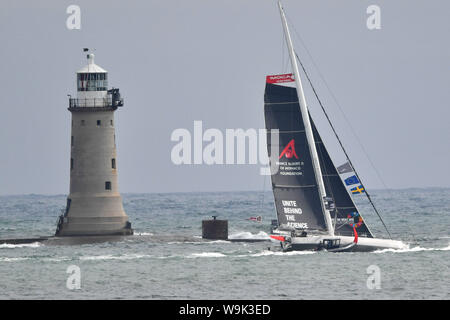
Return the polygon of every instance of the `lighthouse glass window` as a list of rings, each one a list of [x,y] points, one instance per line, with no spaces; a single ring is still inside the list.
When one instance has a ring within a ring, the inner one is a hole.
[[[78,84],[77,82],[78,90],[79,91],[106,91],[107,89],[107,73],[79,73],[77,76]]]

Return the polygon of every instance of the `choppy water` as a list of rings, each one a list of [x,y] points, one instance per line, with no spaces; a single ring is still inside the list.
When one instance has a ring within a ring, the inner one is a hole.
[[[246,299],[450,299],[450,277],[450,189],[409,189],[404,190],[373,192],[373,196],[394,237],[408,243],[410,249],[398,250],[387,250],[371,253],[279,252],[267,249],[272,243],[233,243],[226,241],[200,242],[201,220],[213,215],[228,219],[231,237],[266,237],[275,214],[271,193],[251,192],[225,193],[123,194],[125,209],[138,236],[124,241],[71,246],[65,245],[53,246],[36,243],[21,245],[0,244],[0,299]],[[56,218],[65,204],[65,195],[0,196],[0,238],[43,236],[54,234]],[[81,290],[70,290],[66,287],[67,267],[77,265],[81,271]],[[377,236],[383,235],[382,226],[366,203],[359,205],[367,222]],[[373,264],[380,268],[380,289],[369,289],[367,268]],[[262,223],[252,222],[244,219],[257,215],[264,217]],[[172,234],[173,238],[163,237]]]

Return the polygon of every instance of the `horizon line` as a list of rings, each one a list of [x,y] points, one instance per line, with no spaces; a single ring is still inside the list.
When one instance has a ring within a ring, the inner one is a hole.
[[[200,191],[161,191],[139,192],[135,191],[125,192],[120,192],[121,195],[130,194],[175,194],[198,193],[228,193],[251,192],[256,192],[260,193],[265,192],[272,192],[272,190],[226,190],[208,191],[204,191],[198,190]],[[371,188],[370,191],[379,191],[400,190],[423,189],[450,189],[450,186],[445,187],[443,186],[429,186],[425,187],[412,187],[390,188]],[[17,196],[66,196],[70,193],[18,193],[14,194],[0,194],[0,197]]]

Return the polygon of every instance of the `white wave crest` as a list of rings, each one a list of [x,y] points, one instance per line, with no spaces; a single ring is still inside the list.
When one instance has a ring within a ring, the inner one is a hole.
[[[214,240],[212,241],[176,241],[168,242],[169,245],[178,244],[192,244],[196,245],[207,244],[215,244],[219,243],[223,244],[227,244],[231,243],[230,241],[222,240]]]
[[[132,235],[139,236],[151,236],[155,235],[153,233],[143,232],[134,232],[134,234]]]
[[[136,259],[153,257],[149,255],[135,254],[130,254],[128,255],[124,255],[118,256],[110,255],[90,256],[82,256],[78,259],[83,260],[88,260],[86,261],[93,260],[129,260]]]
[[[399,249],[385,249],[374,251],[374,253],[385,253],[389,252],[398,253],[415,252],[428,251],[449,251],[450,249],[450,243],[447,247],[439,248],[427,248],[418,246],[416,247],[410,248],[409,246],[405,248]]]
[[[251,232],[244,231],[242,232],[238,232],[233,234],[229,236],[229,239],[270,239],[270,237],[266,232],[262,231],[261,231],[256,234],[252,234]]]
[[[225,257],[227,256],[221,253],[215,252],[203,252],[201,253],[194,253],[188,256],[188,258],[200,258],[215,257],[213,258],[220,257]]]
[[[305,255],[314,254],[318,252],[316,251],[288,251],[290,252],[274,251],[266,250],[261,252],[249,255],[250,256],[256,257],[263,256],[286,256]]]
[[[46,258],[42,259],[45,261],[52,262],[57,262],[68,261],[73,260],[73,258],[67,257],[58,257],[54,258]]]
[[[9,258],[5,257],[1,257],[0,260],[0,262],[13,262],[20,261],[29,260],[29,258],[23,257]]]
[[[213,241],[197,242],[198,243],[216,244],[219,243],[225,244],[229,244],[231,243],[230,241],[222,240],[211,240]]]
[[[166,243],[169,245],[178,244],[196,244],[199,242],[187,241],[172,241],[174,242],[170,242]]]
[[[24,244],[8,244],[6,243],[0,244],[0,249],[9,249],[20,248],[27,247],[34,248],[39,247],[42,245],[38,242],[32,242],[34,243]]]

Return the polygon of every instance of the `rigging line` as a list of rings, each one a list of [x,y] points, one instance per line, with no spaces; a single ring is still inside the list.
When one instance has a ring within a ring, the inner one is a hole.
[[[302,68],[305,75],[309,83],[318,102],[326,118],[342,149],[348,161],[360,183],[363,187],[367,198],[375,211],[391,239],[392,239],[391,235],[385,223],[374,204],[369,194],[363,184],[362,181],[357,172],[349,157],[347,152],[344,147],[342,142],[339,137],[320,99],[304,66],[296,53],[295,54],[297,59]]]
[[[281,68],[281,72],[283,73],[287,73],[289,61],[289,56],[288,52],[285,52],[285,41],[283,32],[282,30],[281,39],[281,44],[282,48],[281,52],[282,56],[281,63],[282,61]]]
[[[281,71],[284,72],[285,59],[284,58],[284,40],[282,36],[281,38],[282,42],[281,43]]]
[[[336,97],[329,86],[324,77],[320,71],[312,56],[300,35],[295,28],[295,27],[291,22],[292,29],[307,53],[317,72],[338,108],[351,131],[356,140],[377,176],[377,177],[382,184],[385,189],[389,189],[385,183],[365,149],[363,145],[347,117],[344,112]],[[289,17],[286,18],[290,21]]]
[[[286,50],[285,54],[285,58],[284,73],[288,73],[289,72],[289,68],[290,60],[289,54]]]

